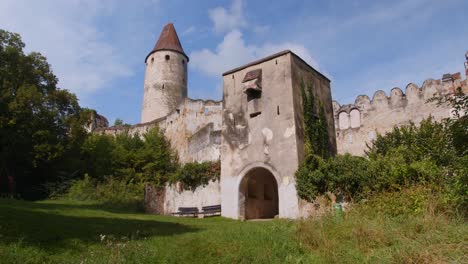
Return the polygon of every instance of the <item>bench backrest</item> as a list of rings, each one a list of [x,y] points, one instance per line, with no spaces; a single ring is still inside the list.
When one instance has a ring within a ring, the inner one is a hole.
[[[221,205],[215,205],[211,206],[206,206],[202,207],[203,211],[221,211]]]
[[[198,208],[196,207],[180,207],[177,209],[181,212],[198,212]]]

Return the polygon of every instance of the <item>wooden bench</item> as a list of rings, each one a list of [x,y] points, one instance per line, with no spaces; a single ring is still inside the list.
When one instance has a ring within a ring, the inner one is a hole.
[[[201,214],[205,216],[208,216],[221,215],[221,205],[213,205],[211,206],[206,206],[202,207],[202,211]]]
[[[198,208],[196,207],[179,207],[177,212],[172,213],[172,215],[187,216],[197,217],[199,212]]]

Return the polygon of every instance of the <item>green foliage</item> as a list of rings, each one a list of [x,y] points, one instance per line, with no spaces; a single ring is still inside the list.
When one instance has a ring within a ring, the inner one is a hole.
[[[83,201],[96,201],[121,208],[132,209],[136,211],[141,211],[143,206],[144,188],[145,182],[133,180],[129,181],[112,177],[108,177],[103,181],[98,181],[86,175],[83,179],[73,181],[65,197],[72,200]]]
[[[182,166],[174,173],[170,179],[172,183],[180,182],[182,189],[189,189],[194,190],[199,186],[206,186],[211,181],[220,180],[220,161],[217,162],[205,162],[199,163],[197,162],[187,163]]]
[[[301,81],[302,102],[304,111],[305,146],[305,152],[308,154],[314,154],[324,158],[329,157],[333,154],[333,152],[330,145],[328,131],[328,126],[325,114],[323,103],[316,99],[314,93],[315,90],[313,84],[305,84],[303,80]]]
[[[433,121],[432,117],[421,121],[419,128],[412,123],[410,125],[399,127],[394,127],[392,131],[383,135],[377,135],[376,141],[375,139],[372,145],[366,153],[371,159],[379,155],[384,156],[398,147],[402,146],[408,149],[406,158],[412,161],[417,160],[430,159],[436,162],[438,165],[445,166],[451,163],[457,156],[457,152],[454,145],[451,141],[451,136],[450,129],[443,123]]]
[[[450,138],[450,126],[436,122],[430,118],[421,122],[421,126],[417,127],[413,124],[394,129],[385,135],[379,135],[367,153],[368,157],[355,157],[348,154],[338,156],[324,160],[317,156],[308,156],[296,173],[298,194],[301,198],[311,201],[317,196],[329,192],[343,196],[348,200],[353,200],[357,201],[383,191],[395,191],[421,184],[443,192],[448,200],[460,209],[466,206],[466,173],[468,166],[465,156],[458,156],[453,142]]]
[[[467,262],[463,247],[468,233],[468,225],[460,219],[448,217],[446,212],[447,206],[442,195],[426,187],[413,187],[395,192],[384,192],[371,197],[367,201],[354,205],[352,209],[346,212],[343,218],[338,218],[331,214],[302,221],[298,224],[297,233],[300,242],[313,254],[317,256],[316,263],[458,263]]]
[[[80,166],[79,149],[86,135],[84,128],[88,111],[80,108],[76,96],[66,90],[58,89],[57,84],[58,80],[52,71],[45,57],[38,53],[25,54],[23,50],[25,46],[18,35],[0,29],[0,192],[17,192],[24,198],[37,198],[42,197],[46,194],[40,187],[44,182],[55,181],[62,177],[73,177]]]
[[[122,133],[115,136],[95,134],[89,136],[84,143],[82,149],[82,156],[85,161],[85,172],[92,178],[102,181],[111,176],[115,178],[128,181],[135,180],[147,182],[151,182],[157,185],[162,185],[167,182],[169,174],[175,171],[176,167],[176,163],[175,156],[172,152],[169,144],[158,128],[153,128],[141,137],[137,134]]]
[[[118,118],[114,121],[114,126],[122,126],[124,123],[122,119]]]

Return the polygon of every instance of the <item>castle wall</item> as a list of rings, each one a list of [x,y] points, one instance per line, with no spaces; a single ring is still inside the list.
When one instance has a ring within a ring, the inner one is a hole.
[[[177,152],[179,162],[184,163],[190,162],[217,161],[220,159],[221,136],[221,124],[222,102],[212,101],[195,100],[186,98],[184,102],[176,107],[174,111],[165,117],[148,122],[127,127],[122,126],[105,128],[95,130],[96,133],[103,133],[111,135],[115,135],[126,131],[133,135],[137,133],[142,135],[151,129],[157,126],[161,129],[165,136],[169,141],[173,150]],[[217,205],[221,203],[220,185],[219,181],[211,182],[206,186],[200,186],[194,191],[181,190],[178,185],[167,185],[165,189],[159,192],[153,191],[146,191],[145,196],[146,206],[148,211],[154,205],[153,212],[160,214],[169,214],[177,211],[177,207],[200,207],[210,205]]]
[[[271,172],[277,184],[279,205],[279,218],[296,218],[300,216],[299,201],[295,186],[295,173],[303,156],[303,149],[302,145],[304,134],[302,121],[303,115],[301,92],[297,78],[309,78],[314,81],[318,78],[325,78],[317,73],[303,62],[297,60],[292,52],[284,51],[223,74],[223,93],[224,99],[221,160],[221,188],[223,216],[237,219],[242,217],[246,199],[252,199],[244,196],[249,193],[240,190],[243,179],[253,170],[257,168],[263,168]],[[329,88],[317,92],[320,96],[329,97]],[[256,90],[256,96],[252,97],[251,90]],[[292,70],[299,70],[293,76]],[[331,99],[329,109],[331,117]],[[258,96],[259,87],[262,95]]]
[[[336,143],[334,119],[331,94],[330,81],[317,71],[313,70],[301,59],[296,56],[292,56],[292,74],[294,102],[295,116],[297,126],[296,126],[298,157],[300,162],[304,157],[304,145],[305,141],[304,134],[304,114],[302,94],[301,85],[313,85],[312,91],[316,99],[322,104],[325,114],[327,124],[328,138],[330,148],[329,151],[332,155],[336,154]]]
[[[210,181],[208,185],[204,186],[200,186],[193,190],[181,190],[179,184],[170,185],[166,186],[165,190],[164,209],[164,214],[170,214],[174,212],[177,212],[179,207],[197,207],[201,211],[203,206],[219,205],[221,203],[220,186],[219,181]]]
[[[291,55],[287,53],[265,61],[260,64],[251,66],[223,76],[223,88],[224,102],[222,140],[221,181],[223,217],[240,218],[239,186],[243,176],[256,167],[263,167],[269,170],[275,177],[278,186],[279,206],[279,216],[293,218],[298,214],[297,197],[294,182],[294,173],[298,163],[297,145],[296,141],[291,76]],[[248,102],[244,87],[243,80],[246,74],[254,69],[262,69],[261,82],[262,92],[260,99]],[[257,112],[262,112],[258,115],[250,117]]]
[[[431,116],[438,121],[452,116],[451,107],[447,105],[437,106],[435,102],[427,102],[434,94],[441,95],[451,93],[458,87],[462,87],[465,93],[468,92],[468,88],[467,81],[461,79],[460,73],[444,76],[443,80],[436,80],[430,79],[425,81],[421,88],[412,83],[407,86],[404,93],[401,89],[397,88],[392,89],[388,97],[384,91],[376,91],[371,99],[365,95],[361,95],[357,97],[354,104],[342,105],[333,100],[333,105],[338,153],[342,154],[347,153],[355,155],[364,155],[367,148],[366,144],[372,145],[372,140],[376,138],[377,134],[384,134],[392,130],[394,126],[408,125],[411,121],[417,125],[424,119]]]
[[[143,135],[152,128],[159,127],[169,141],[173,150],[177,152],[179,162],[184,163],[196,161],[200,162],[205,161],[216,161],[220,159],[221,133],[222,119],[221,121],[222,102],[207,100],[195,100],[187,98],[184,102],[176,107],[174,111],[165,117],[148,122],[127,127],[123,126],[116,126],[96,129],[94,133],[102,133],[110,135],[115,135],[127,131],[132,135],[136,134]]]
[[[144,91],[142,113],[141,119],[142,123],[149,122],[166,116],[172,112],[187,96],[187,58],[179,52],[166,50],[162,51],[156,51],[149,56],[146,61],[146,67],[144,83]]]

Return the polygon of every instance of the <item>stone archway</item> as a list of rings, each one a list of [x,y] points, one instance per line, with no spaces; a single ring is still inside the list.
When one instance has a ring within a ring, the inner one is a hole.
[[[278,184],[273,174],[268,169],[261,167],[255,167],[247,172],[240,182],[239,189],[239,213],[241,219],[263,219],[274,218],[279,213],[278,188]]]

